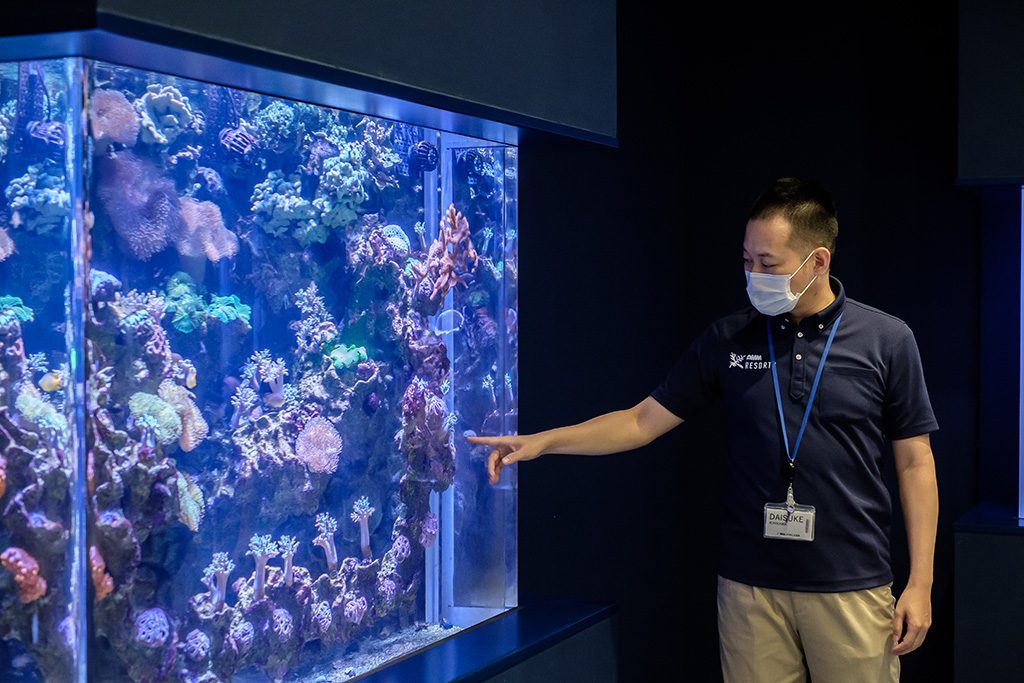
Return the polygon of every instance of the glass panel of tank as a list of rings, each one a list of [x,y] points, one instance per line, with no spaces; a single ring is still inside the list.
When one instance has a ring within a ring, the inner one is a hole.
[[[78,543],[84,512],[79,488],[79,417],[84,414],[81,398],[81,299],[75,284],[76,247],[73,208],[78,200],[74,102],[80,98],[80,60],[63,59],[25,63],[0,63],[0,174],[3,184],[3,209],[0,215],[0,567],[0,680],[71,680],[81,663],[79,637],[82,627],[82,549]]]
[[[0,236],[0,424],[4,563],[0,578],[0,669],[58,682],[87,665],[89,681],[347,680],[516,606],[515,468],[494,488],[486,484],[484,447],[469,448],[465,433],[510,433],[516,430],[516,149],[426,128],[91,60],[12,63],[2,72],[0,123],[4,125],[5,226]],[[85,639],[89,656],[75,655]]]

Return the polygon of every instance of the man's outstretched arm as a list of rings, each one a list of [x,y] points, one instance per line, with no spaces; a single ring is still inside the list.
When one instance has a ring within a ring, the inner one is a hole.
[[[643,446],[679,425],[683,420],[649,396],[632,408],[609,412],[574,425],[555,428],[534,434],[485,437],[476,436],[466,437],[470,442],[494,447],[487,460],[488,477],[492,484],[497,482],[503,466],[516,462],[533,459],[547,453],[590,455],[603,455],[627,451]]]

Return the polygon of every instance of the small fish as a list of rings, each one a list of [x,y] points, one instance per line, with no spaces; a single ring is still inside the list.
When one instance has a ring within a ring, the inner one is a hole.
[[[185,386],[189,389],[194,389],[197,385],[197,373],[194,367],[190,367],[187,372],[185,380]]]
[[[284,399],[283,392],[278,392],[276,393],[268,393],[263,395],[263,403],[269,407],[278,408],[284,405]]]
[[[40,388],[46,393],[57,391],[63,387],[63,377],[59,372],[53,371],[49,371],[42,376],[38,383]]]

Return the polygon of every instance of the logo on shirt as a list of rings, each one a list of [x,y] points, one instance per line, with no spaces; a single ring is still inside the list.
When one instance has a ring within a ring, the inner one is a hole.
[[[738,354],[730,352],[729,357],[729,364],[728,368],[749,369],[765,369],[770,367],[770,361],[763,360],[761,354]]]

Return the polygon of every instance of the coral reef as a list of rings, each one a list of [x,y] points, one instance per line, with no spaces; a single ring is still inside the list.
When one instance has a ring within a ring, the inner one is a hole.
[[[47,680],[70,680],[74,620],[69,611],[69,543],[83,543],[91,579],[90,632],[94,670],[142,683],[231,681],[261,671],[270,680],[302,678],[334,656],[362,658],[380,641],[422,632],[427,559],[440,532],[430,498],[456,484],[455,505],[491,509],[469,473],[455,477],[456,434],[501,430],[514,403],[515,229],[504,226],[500,152],[455,149],[452,173],[423,176],[439,167],[438,132],[155,74],[146,81],[127,69],[97,63],[87,101],[93,175],[80,209],[87,232],[88,297],[65,297],[64,253],[53,241],[72,213],[62,163],[77,141],[65,99],[50,96],[44,75],[32,64],[18,66],[17,103],[0,104],[0,161],[18,159],[5,170],[10,222],[0,229],[0,260],[12,286],[0,300],[0,533],[5,542],[0,579],[0,639],[19,642]],[[452,203],[437,225],[425,214],[428,196],[454,175],[463,185],[442,190]],[[71,487],[82,485],[89,530],[72,540]],[[75,335],[78,300],[85,305],[85,348],[62,348]],[[474,543],[475,526],[454,529],[460,543]],[[75,400],[84,400],[85,422],[68,418]],[[76,473],[74,447],[84,447],[85,472]]]
[[[134,107],[138,113],[141,126],[141,141],[148,144],[167,145],[173,142],[183,133],[197,130],[200,122],[194,114],[188,99],[175,87],[150,84],[143,95],[135,100]]]
[[[47,582],[40,574],[40,567],[35,558],[22,548],[14,547],[9,547],[0,554],[0,565],[14,576],[20,595],[21,603],[30,603],[43,597],[47,590]]]
[[[95,89],[89,94],[89,122],[94,154],[100,155],[106,153],[112,143],[127,146],[135,145],[140,125],[136,111],[123,93],[115,90]]]
[[[123,152],[112,158],[101,156],[96,165],[98,176],[96,194],[109,220],[135,258],[145,261],[165,248],[183,233],[184,225],[180,202],[172,181],[164,177],[159,167],[152,162],[129,152]]]
[[[301,242],[306,243],[313,241],[325,242],[328,232],[318,224],[316,210],[310,202],[302,196],[302,181],[298,173],[286,177],[282,171],[276,170],[270,172],[265,180],[255,186],[250,201],[254,220],[265,232],[276,237],[290,233]]]
[[[182,230],[175,243],[176,248],[181,255],[191,257],[204,256],[212,262],[217,262],[222,259],[234,257],[238,253],[239,243],[237,236],[225,227],[220,208],[211,201],[197,201],[188,197],[180,199],[181,212],[183,220]]]
[[[71,198],[66,186],[65,174],[62,165],[50,161],[30,165],[24,175],[12,179],[5,190],[5,196],[12,213],[12,226],[45,235],[53,231],[62,232],[66,230],[70,218]]]
[[[311,472],[323,474],[332,474],[338,469],[339,455],[342,449],[342,439],[333,425],[326,419],[322,417],[314,417],[305,424],[296,441],[295,451],[297,458],[307,466]]]

